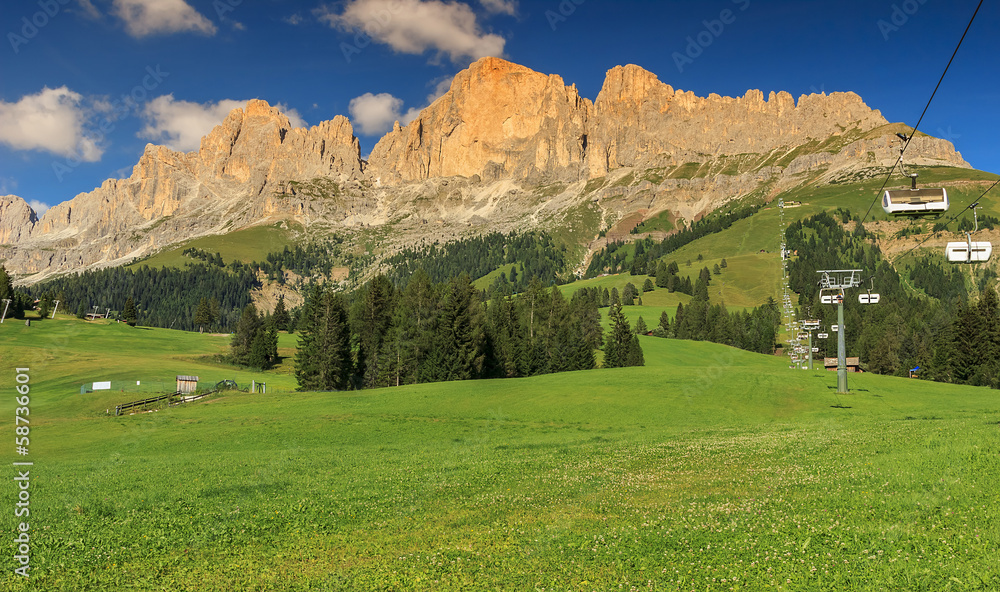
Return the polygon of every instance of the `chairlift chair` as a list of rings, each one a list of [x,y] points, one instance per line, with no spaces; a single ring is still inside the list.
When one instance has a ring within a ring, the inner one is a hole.
[[[902,189],[886,190],[883,195],[882,204],[883,210],[888,214],[896,216],[917,216],[931,214],[940,214],[947,211],[950,204],[946,188],[917,188],[917,174],[910,174],[911,184],[910,189]]]
[[[967,241],[963,242],[956,241],[947,243],[946,248],[946,255],[949,262],[964,263],[969,263],[984,262],[990,259],[992,252],[992,244],[988,241],[972,241],[970,232],[966,232]],[[974,232],[978,232],[978,218],[976,209],[979,204],[976,202],[969,207],[973,210],[975,221],[975,227]]]

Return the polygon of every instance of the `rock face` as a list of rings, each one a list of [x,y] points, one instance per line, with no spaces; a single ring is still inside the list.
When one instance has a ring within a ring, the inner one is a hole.
[[[592,142],[589,163],[590,176],[599,176],[615,168],[638,165],[652,156],[692,153],[714,156],[769,152],[780,147],[801,145],[816,139],[825,139],[851,129],[869,130],[888,123],[878,111],[869,109],[855,93],[833,93],[829,95],[803,95],[797,104],[788,92],[770,93],[766,101],[761,90],[749,90],[743,97],[733,98],[713,94],[706,98],[697,97],[692,92],[676,91],[670,86],[659,81],[655,75],[635,65],[618,66],[609,71],[594,105],[594,115],[590,122]]]
[[[37,220],[36,214],[23,199],[15,195],[0,196],[0,244],[16,243],[27,237]]]
[[[397,125],[375,145],[366,163],[350,122],[341,115],[310,128],[292,128],[287,117],[262,100],[232,112],[202,140],[199,151],[184,154],[149,144],[128,179],[109,179],[97,188],[51,208],[39,220],[23,198],[0,196],[0,261],[20,275],[37,274],[34,278],[85,267],[117,264],[193,237],[228,232],[272,219],[294,219],[305,224],[379,225],[392,220],[455,220],[467,225],[505,220],[515,226],[539,223],[541,209],[572,208],[585,201],[618,200],[616,207],[659,211],[670,207],[689,219],[737,195],[745,195],[776,179],[779,187],[797,183],[796,174],[819,171],[827,181],[845,178],[859,169],[891,166],[899,152],[891,124],[853,93],[806,95],[796,101],[788,94],[750,90],[742,97],[699,96],[674,89],[637,65],[611,68],[594,103],[556,75],[545,75],[498,58],[482,58],[456,76],[449,90],[404,127]],[[907,152],[907,163],[969,167],[948,141],[918,135]],[[587,195],[584,182],[607,176],[607,189]],[[631,184],[624,169],[659,171]],[[573,196],[561,193],[565,187],[575,187]]]
[[[398,125],[376,144],[369,159],[370,175],[381,184],[396,184],[438,177],[479,175],[484,180],[539,178],[565,175],[578,176],[587,148],[586,126],[591,102],[581,98],[574,87],[567,87],[560,76],[542,74],[498,58],[483,58],[456,76],[448,92],[422,111],[419,117],[401,129]]]
[[[52,207],[37,221],[27,216],[24,201],[12,196],[0,199],[0,243],[13,243],[21,247],[6,257],[22,273],[62,270],[104,261],[108,262],[142,255],[156,247],[227,226],[238,228],[276,214],[294,215],[300,209],[294,201],[273,199],[275,192],[282,192],[289,181],[303,181],[321,177],[343,182],[361,178],[360,146],[349,121],[341,115],[308,129],[291,127],[288,118],[262,100],[249,101],[245,109],[235,109],[202,140],[199,152],[181,153],[150,143],[128,179],[107,179],[99,188]]]

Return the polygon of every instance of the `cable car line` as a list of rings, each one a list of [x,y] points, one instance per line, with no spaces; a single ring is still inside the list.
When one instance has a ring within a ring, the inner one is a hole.
[[[915,135],[925,115],[953,61],[982,5],[984,0],[980,1],[952,55],[916,124],[909,135],[906,139],[899,156],[893,165],[881,187],[869,207],[862,221],[862,225],[867,218],[875,204],[883,194],[885,188],[889,181],[896,166],[900,164],[903,154]]]

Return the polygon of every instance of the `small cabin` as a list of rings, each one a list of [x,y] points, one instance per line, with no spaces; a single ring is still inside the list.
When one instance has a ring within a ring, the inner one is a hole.
[[[189,394],[194,393],[197,389],[199,378],[198,376],[180,375],[176,375],[176,391],[181,394]]]
[[[884,211],[891,215],[920,215],[947,212],[949,205],[948,194],[945,188],[922,188],[915,189],[886,190],[883,196],[882,205]]]
[[[847,372],[856,373],[862,373],[863,371],[860,367],[859,357],[845,357],[845,363]],[[830,371],[836,371],[838,368],[838,357],[828,357],[824,359],[824,367]]]

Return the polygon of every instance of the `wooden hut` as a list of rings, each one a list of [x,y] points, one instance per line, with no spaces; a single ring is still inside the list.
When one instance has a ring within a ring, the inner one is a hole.
[[[181,375],[176,375],[176,391],[181,394],[190,394],[195,392],[197,388],[199,377],[197,376]]]

